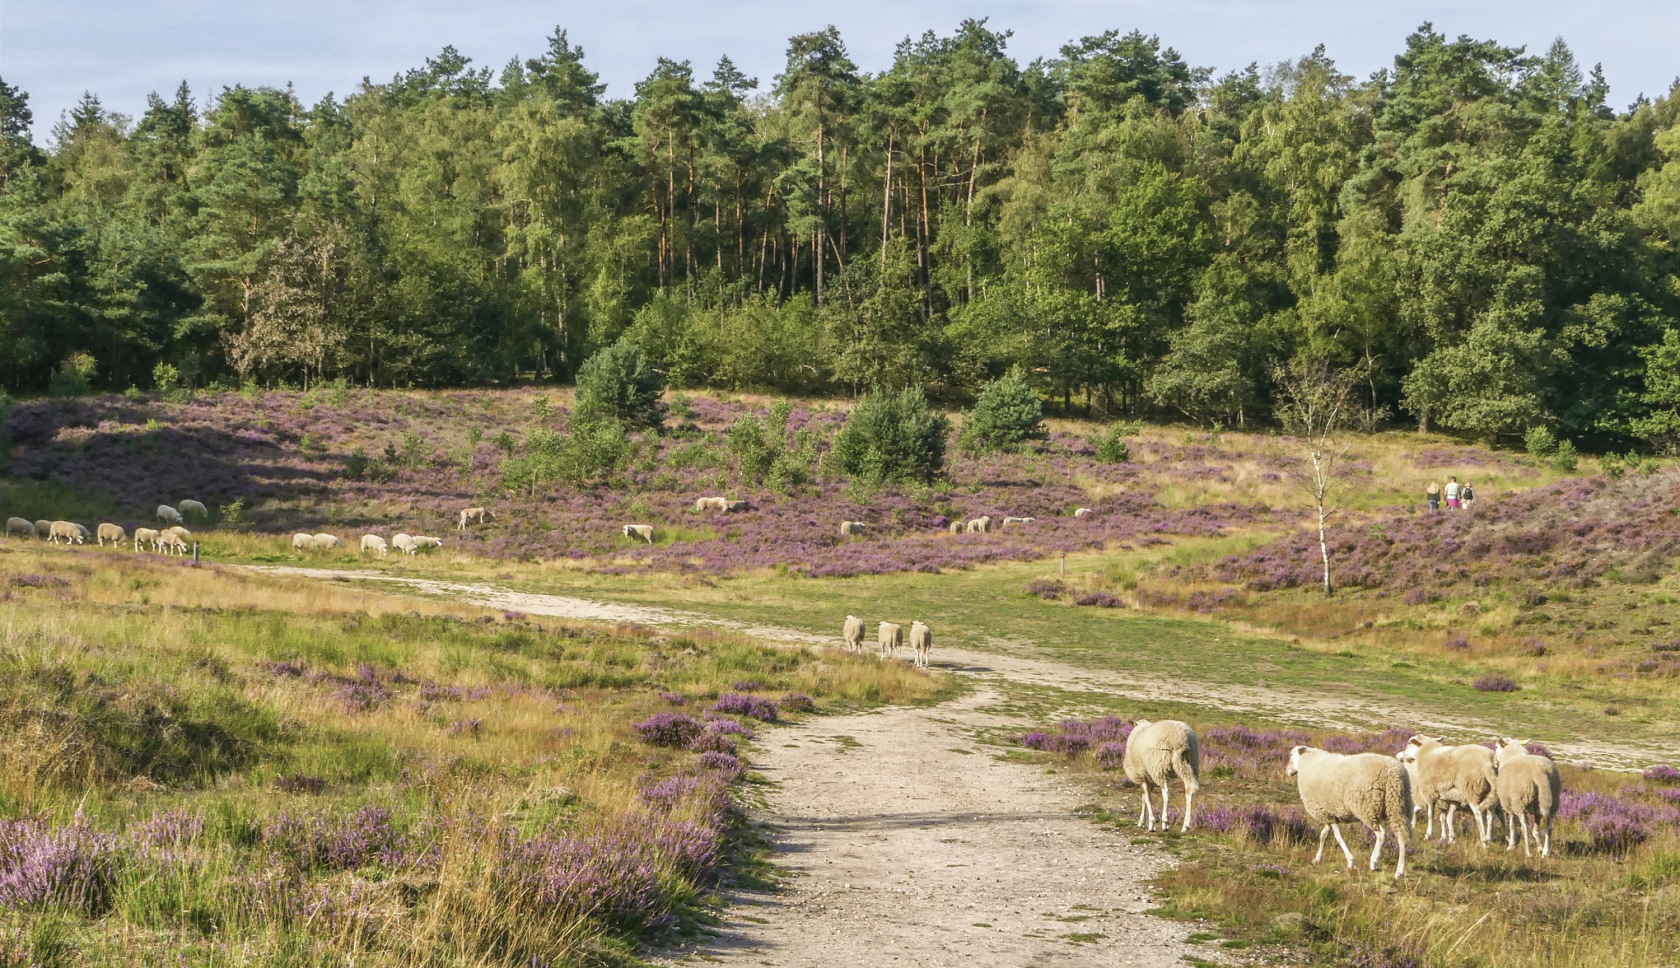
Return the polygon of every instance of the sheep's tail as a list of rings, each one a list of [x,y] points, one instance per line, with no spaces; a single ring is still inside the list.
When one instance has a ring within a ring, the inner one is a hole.
[[[1199,745],[1196,737],[1192,732],[1187,738],[1186,744],[1173,750],[1173,770],[1184,784],[1188,792],[1199,790]]]
[[[1397,840],[1403,845],[1408,844],[1411,832],[1414,807],[1410,776],[1406,769],[1402,768],[1390,775],[1397,775],[1400,782],[1385,784],[1386,809]]]

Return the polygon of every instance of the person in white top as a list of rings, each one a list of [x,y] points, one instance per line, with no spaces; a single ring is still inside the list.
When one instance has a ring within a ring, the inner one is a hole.
[[[1452,476],[1444,488],[1448,509],[1459,509],[1461,506],[1460,502],[1461,486],[1457,480],[1456,476]]]

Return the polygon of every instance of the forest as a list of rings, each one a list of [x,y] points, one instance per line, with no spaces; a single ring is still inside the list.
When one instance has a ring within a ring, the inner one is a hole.
[[[108,111],[91,92],[36,146],[27,92],[0,81],[0,388],[16,396],[341,383],[377,387],[488,386],[572,380],[591,353],[622,342],[637,347],[666,384],[818,396],[915,385],[937,400],[963,401],[1018,366],[1055,409],[1097,415],[1152,414],[1229,427],[1270,421],[1278,369],[1293,358],[1327,358],[1359,373],[1361,395],[1376,415],[1493,442],[1543,428],[1563,439],[1670,450],[1680,439],[1680,89],[1614,109],[1600,68],[1582,69],[1561,38],[1543,54],[1419,27],[1388,68],[1362,80],[1343,74],[1322,47],[1296,61],[1225,72],[1191,65],[1157,37],[1114,31],[1068,43],[1056,58],[1021,65],[1008,52],[1009,33],[970,19],[951,32],[905,39],[883,73],[860,71],[835,28],[790,38],[784,71],[760,82],[723,59],[708,73],[663,58],[628,98],[609,97],[578,46],[558,28],[540,56],[486,69],[451,48],[402,75],[306,106],[288,89],[241,87],[153,96],[139,119]]]

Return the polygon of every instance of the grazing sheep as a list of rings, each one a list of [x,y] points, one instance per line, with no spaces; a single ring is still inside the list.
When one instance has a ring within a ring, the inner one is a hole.
[[[292,547],[295,552],[303,552],[315,549],[315,539],[313,535],[305,533],[294,533],[292,540]]]
[[[34,521],[35,532],[41,539],[46,540],[50,538],[51,522],[44,519]]]
[[[883,621],[878,625],[878,644],[881,658],[889,655],[896,656],[903,645],[903,628],[899,625]]]
[[[721,497],[702,497],[695,501],[693,508],[694,512],[702,512],[707,510],[728,511],[730,502],[726,499]]]
[[[1293,747],[1285,774],[1296,778],[1303,809],[1316,822],[1322,824],[1315,864],[1322,859],[1328,833],[1333,832],[1351,870],[1354,860],[1340,829],[1340,823],[1358,821],[1376,833],[1376,843],[1369,861],[1370,870],[1377,871],[1387,829],[1392,828],[1397,844],[1398,858],[1395,879],[1404,875],[1407,842],[1413,805],[1409,772],[1395,758],[1373,753],[1345,755],[1305,746]]]
[[[443,539],[437,537],[425,536],[413,536],[414,543],[417,550],[437,548],[443,547]]]
[[[965,527],[967,532],[973,533],[978,532],[982,533],[991,531],[992,521],[992,517],[988,515],[975,518],[968,521]]]
[[[642,538],[650,545],[654,543],[654,528],[649,525],[639,525],[631,524],[623,526],[622,532],[625,537],[634,538],[638,537]]]
[[[65,539],[65,544],[83,544],[87,533],[86,529],[79,525],[68,521],[52,521],[49,526],[49,541],[54,544],[58,544],[60,538]]]
[[[1075,510],[1074,515],[1075,518],[1084,518],[1090,516],[1095,512],[1091,509],[1086,507],[1081,507]]]
[[[909,638],[910,646],[914,659],[914,665],[919,668],[927,668],[932,642],[931,629],[921,621],[917,620],[912,622]]]
[[[177,535],[185,542],[190,542],[194,539],[192,533],[182,526],[177,525],[164,529]]]
[[[389,546],[385,539],[377,535],[367,534],[360,539],[360,551],[364,553],[372,551],[383,557],[387,555]]]
[[[1006,527],[1012,524],[1023,525],[1033,523],[1036,519],[1033,517],[1023,517],[1011,516],[1003,518],[1002,526]]]
[[[183,517],[189,514],[197,515],[205,521],[209,521],[209,512],[204,504],[196,500],[187,499],[179,502],[178,510]]]
[[[1140,787],[1142,804],[1138,825],[1154,831],[1155,817],[1150,799],[1151,787],[1159,787],[1161,794],[1160,830],[1168,829],[1169,780],[1175,775],[1183,785],[1186,803],[1181,831],[1188,829],[1192,822],[1193,800],[1199,789],[1199,739],[1192,727],[1181,721],[1159,721],[1139,720],[1127,739],[1122,764],[1126,776]]]
[[[34,524],[26,519],[15,517],[9,517],[6,524],[6,535],[18,534],[27,537],[36,537],[37,531]]]
[[[843,636],[848,652],[861,652],[865,626],[863,620],[853,615],[847,615],[843,625]]]
[[[156,511],[156,517],[169,525],[178,525],[183,523],[183,519],[178,510],[167,505],[160,505]]]
[[[187,543],[181,536],[170,530],[165,530],[158,533],[157,546],[166,555],[172,552],[179,556],[184,556],[187,550]]]
[[[964,522],[960,520],[954,520],[949,523],[948,528],[949,533],[956,534],[964,533]]]
[[[312,536],[314,547],[318,550],[327,550],[342,547],[342,542],[335,536],[328,533],[317,533]]]
[[[475,507],[461,510],[459,516],[458,530],[465,532],[469,522],[482,524],[488,520],[495,518],[492,512],[483,507]]]
[[[724,503],[722,510],[728,513],[738,512],[752,510],[752,506],[750,502],[746,500],[730,500]]]
[[[1532,754],[1527,751],[1528,740],[1501,738],[1495,754],[1497,768],[1496,787],[1500,804],[1506,815],[1507,850],[1513,849],[1516,827],[1512,821],[1521,827],[1525,856],[1531,856],[1530,835],[1542,858],[1549,858],[1551,829],[1561,800],[1562,780],[1555,763],[1548,757]]]
[[[1425,804],[1432,816],[1438,808],[1458,804],[1468,806],[1476,820],[1480,842],[1485,846],[1491,841],[1494,811],[1498,804],[1496,788],[1496,765],[1493,751],[1480,745],[1445,746],[1440,738],[1418,735],[1411,738],[1399,758],[1412,760],[1417,763],[1418,787],[1413,794]],[[1455,811],[1450,810],[1442,829],[1442,838],[1449,843],[1456,842]]]
[[[102,548],[109,539],[114,546],[126,543],[128,536],[125,530],[120,526],[110,523],[101,523],[97,528],[97,537],[98,543]]]
[[[866,527],[865,522],[855,521],[841,521],[839,528],[839,532],[842,537],[848,536],[862,535]]]
[[[399,533],[392,538],[391,545],[398,550],[403,552],[408,555],[412,556],[416,554],[418,550],[418,545],[413,537],[405,533]]]
[[[132,535],[134,552],[139,552],[143,546],[150,546],[153,551],[159,550],[158,539],[160,533],[157,529],[143,528],[137,528]]]

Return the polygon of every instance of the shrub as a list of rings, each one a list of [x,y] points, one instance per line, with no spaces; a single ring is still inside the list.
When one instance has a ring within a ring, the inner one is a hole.
[[[1023,370],[1018,365],[999,379],[988,384],[981,393],[973,409],[965,415],[959,441],[965,450],[972,452],[1011,450],[1026,441],[1046,438],[1047,434],[1042,421],[1042,403],[1037,392],[1029,383]]]
[[[700,736],[704,728],[702,723],[685,714],[669,713],[657,713],[644,721],[633,725],[643,740],[653,745],[683,749]]]
[[[1490,673],[1481,676],[1474,680],[1472,686],[1476,691],[1510,693],[1519,691],[1520,687],[1508,677],[1501,674]]]
[[[1092,591],[1079,596],[1075,600],[1075,606],[1088,606],[1106,608],[1122,608],[1124,604],[1122,599],[1110,593],[1103,591]]]
[[[1649,781],[1667,784],[1680,783],[1680,769],[1670,765],[1655,765],[1644,771],[1643,778]]]
[[[726,432],[727,447],[737,458],[742,476],[755,479],[764,477],[772,468],[780,451],[780,441],[771,441],[764,423],[753,415],[743,415],[735,420]]]
[[[84,352],[78,352],[70,355],[53,374],[49,384],[49,395],[53,397],[71,397],[84,395],[90,392],[91,381],[97,370],[97,362],[91,355]]]
[[[1129,448],[1124,438],[1135,436],[1142,427],[1138,422],[1123,422],[1112,424],[1107,430],[1093,434],[1089,441],[1095,451],[1097,460],[1102,463],[1115,464],[1126,463],[1129,459]]]
[[[783,696],[779,704],[781,709],[789,712],[802,713],[814,712],[816,707],[813,699],[807,695],[800,693],[794,693]]]
[[[920,387],[911,387],[894,394],[877,388],[867,393],[834,438],[828,460],[837,471],[870,483],[878,483],[888,480],[931,480],[942,471],[949,423],[943,415],[933,411]]]
[[[1578,457],[1576,449],[1572,442],[1565,440],[1559,443],[1550,458],[1550,463],[1555,469],[1566,472],[1574,472],[1578,466]]]
[[[1067,590],[1066,586],[1058,580],[1039,579],[1028,584],[1025,588],[1026,594],[1035,596],[1045,600],[1058,600]]]
[[[660,398],[664,381],[647,365],[640,348],[622,340],[617,344],[599,351],[584,362],[577,375],[574,420],[588,422],[602,418],[611,418],[633,427],[660,427],[663,423],[666,410]]]
[[[1556,450],[1558,443],[1555,437],[1549,429],[1543,426],[1535,426],[1528,431],[1524,438],[1525,449],[1529,455],[1538,458],[1543,458],[1549,456]]]
[[[716,712],[746,716],[766,722],[775,722],[778,718],[778,708],[775,703],[761,697],[743,694],[730,693],[720,696],[713,708]]]

